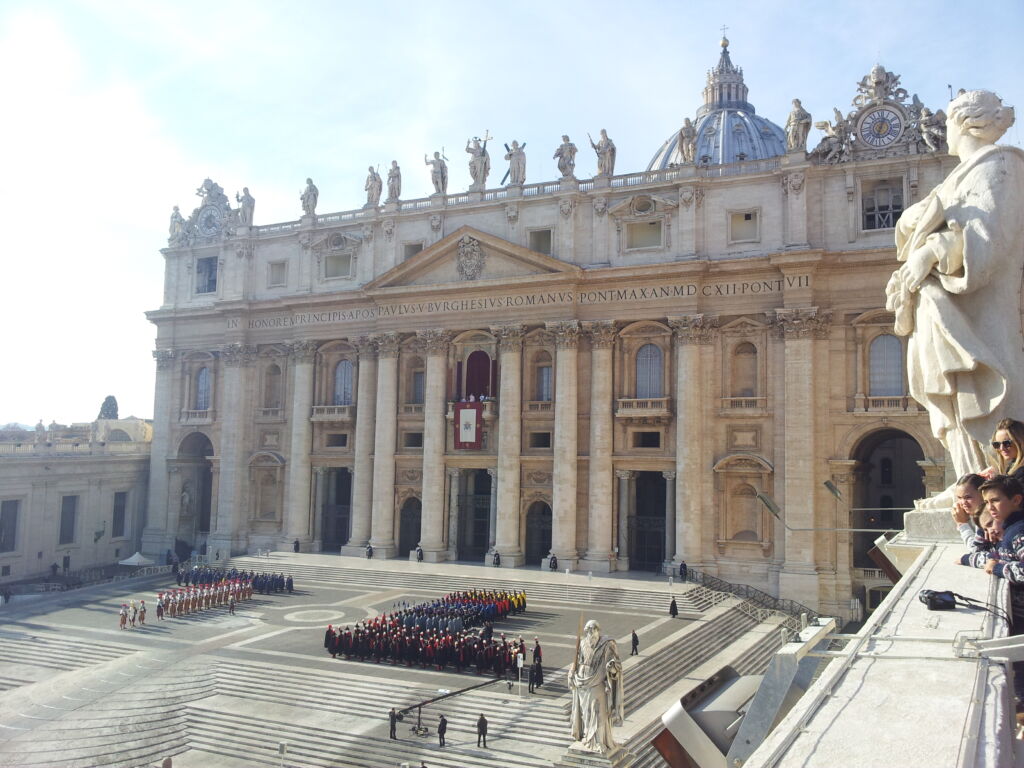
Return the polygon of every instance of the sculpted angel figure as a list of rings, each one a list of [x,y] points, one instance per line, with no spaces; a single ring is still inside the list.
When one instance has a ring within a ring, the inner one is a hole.
[[[569,673],[569,687],[572,693],[571,728],[572,737],[583,748],[591,751],[605,753],[613,750],[617,746],[613,738],[612,726],[622,724],[624,696],[622,666],[614,639],[601,633],[599,623],[590,619],[584,628],[577,653]]]
[[[886,286],[887,308],[895,313],[895,333],[908,336],[907,365],[910,394],[927,409],[933,434],[947,447],[957,476],[980,470],[988,465],[982,446],[991,438],[1000,419],[1024,414],[1024,336],[1021,325],[1022,302],[1020,272],[1024,257],[1024,150],[994,144],[1014,122],[1014,111],[990,91],[976,90],[963,93],[949,104],[946,130],[949,153],[960,158],[960,164],[921,201],[906,209],[896,225],[897,258],[902,264]]]

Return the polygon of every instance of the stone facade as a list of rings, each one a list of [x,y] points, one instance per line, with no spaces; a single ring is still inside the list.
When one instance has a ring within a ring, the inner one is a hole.
[[[896,90],[879,87],[839,124],[825,124],[827,149],[764,157],[755,153],[723,165],[668,162],[644,172],[445,194],[269,225],[192,229],[167,248],[164,304],[148,316],[158,326],[155,430],[146,552],[160,554],[178,540],[226,551],[271,545],[360,553],[369,542],[379,557],[406,556],[420,543],[427,559],[481,559],[498,550],[503,566],[537,565],[552,552],[563,567],[605,571],[627,568],[676,569],[680,560],[732,581],[748,583],[839,615],[851,615],[850,596],[872,578],[866,543],[840,527],[895,527],[913,495],[944,486],[943,453],[922,412],[906,395],[903,340],[891,335],[893,318],[884,309],[884,287],[894,265],[893,218],[955,166],[955,160],[915,139],[913,109]],[[898,134],[881,145],[855,138],[866,115],[883,107],[903,118]],[[710,73],[700,130],[715,107],[737,108],[717,83],[722,64]],[[456,431],[479,413],[480,449],[456,448]],[[759,503],[756,493],[769,494],[785,511],[786,528]],[[189,487],[196,506],[186,510],[181,499]],[[843,492],[837,500],[823,484],[828,479]],[[675,158],[664,146],[655,158]]]

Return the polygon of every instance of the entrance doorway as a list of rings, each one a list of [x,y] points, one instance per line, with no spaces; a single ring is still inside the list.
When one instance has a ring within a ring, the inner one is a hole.
[[[489,547],[490,535],[490,504],[492,480],[486,469],[464,470],[462,479],[464,492],[459,496],[459,524],[457,546],[457,559],[477,561],[482,560]]]
[[[913,507],[914,500],[925,497],[922,471],[916,462],[925,459],[920,445],[907,433],[894,429],[881,429],[863,438],[853,453],[853,458],[859,462],[853,503],[850,515],[850,528],[899,529],[903,527],[904,509]],[[853,535],[853,567],[858,568],[877,568],[876,564],[867,555],[878,535],[870,533],[857,533]]]
[[[331,469],[327,475],[321,526],[322,551],[338,551],[350,538],[352,475],[348,468]]]
[[[550,506],[542,501],[536,501],[529,507],[526,517],[525,548],[525,565],[543,565],[546,558],[551,549],[552,537],[552,512]]]
[[[211,510],[213,479],[210,457],[215,453],[210,439],[204,433],[192,432],[180,444],[177,457],[182,483],[179,499],[169,499],[170,504],[179,503],[177,539],[183,543],[188,554],[204,545],[211,526]]]
[[[402,558],[408,558],[410,552],[415,549],[421,538],[421,500],[416,498],[408,498],[402,506],[400,514],[400,526],[397,557]]]
[[[660,571],[665,557],[665,494],[666,480],[661,472],[640,471],[636,473],[635,488],[635,514],[629,517],[629,570]]]

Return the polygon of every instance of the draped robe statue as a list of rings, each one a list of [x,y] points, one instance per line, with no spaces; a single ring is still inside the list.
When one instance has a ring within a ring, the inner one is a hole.
[[[623,721],[623,707],[624,697],[622,667],[614,639],[600,633],[599,623],[591,619],[585,626],[576,659],[570,669],[568,683],[572,693],[571,732],[575,745],[589,751],[607,753],[617,748],[612,732],[613,725],[621,725]]]

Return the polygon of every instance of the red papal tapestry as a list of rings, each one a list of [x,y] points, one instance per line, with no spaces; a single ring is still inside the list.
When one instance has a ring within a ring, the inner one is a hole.
[[[455,449],[462,450],[468,449],[473,450],[480,450],[482,446],[482,420],[483,404],[479,402],[461,402],[455,404],[454,419],[454,437]]]

